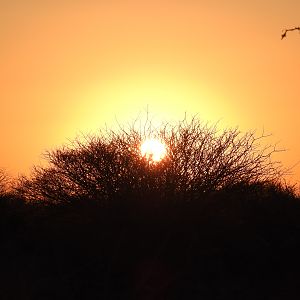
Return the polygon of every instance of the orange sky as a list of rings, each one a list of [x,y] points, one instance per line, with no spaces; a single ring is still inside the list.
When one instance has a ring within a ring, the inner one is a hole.
[[[300,58],[300,35],[296,32],[288,33],[287,38],[281,41],[280,36],[282,29],[300,25],[300,0],[205,1],[195,0],[124,1],[120,0],[104,1],[33,1],[11,0],[0,2],[0,132],[1,138],[0,165],[13,175],[27,171],[35,164],[40,162],[42,152],[61,145],[81,132],[95,131],[106,123],[113,126],[117,119],[122,123],[133,119],[148,106],[151,113],[156,120],[181,120],[185,112],[198,115],[205,121],[221,121],[222,126],[238,126],[244,131],[256,128],[274,134],[270,141],[280,141],[281,146],[290,150],[279,157],[287,167],[300,161],[300,90],[299,86]],[[300,165],[294,169],[294,180],[300,181]]]

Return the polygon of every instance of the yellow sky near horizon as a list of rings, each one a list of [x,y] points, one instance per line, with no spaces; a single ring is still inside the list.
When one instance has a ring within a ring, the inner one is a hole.
[[[95,131],[107,124],[114,126],[117,120],[122,123],[132,120],[147,108],[156,120],[181,120],[186,112],[191,115],[196,114],[205,121],[215,122],[219,120],[222,126],[238,126],[244,131],[263,128],[273,135],[270,141],[280,141],[280,146],[290,150],[279,156],[285,166],[290,166],[300,161],[300,125],[299,110],[300,94],[299,81],[300,59],[300,35],[296,32],[289,32],[285,40],[279,39],[282,29],[300,25],[300,2],[296,0],[277,1],[273,0],[259,1],[218,0],[208,1],[184,0],[136,1],[33,1],[10,0],[0,4],[0,139],[0,165],[14,175],[27,171],[35,164],[39,163],[43,152],[61,145],[81,132]],[[300,165],[294,168],[293,181],[300,181]]]

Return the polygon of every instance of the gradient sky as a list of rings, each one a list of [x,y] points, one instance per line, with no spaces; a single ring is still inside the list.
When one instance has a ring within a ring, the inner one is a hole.
[[[35,164],[40,163],[42,152],[60,146],[80,133],[94,131],[106,124],[113,127],[117,120],[122,123],[132,120],[148,107],[154,119],[171,121],[183,118],[185,112],[198,115],[202,120],[214,122],[220,120],[222,126],[239,126],[242,131],[257,129],[272,133],[271,142],[280,142],[280,146],[289,150],[277,157],[288,167],[300,161],[300,86],[299,82],[300,64],[300,35],[296,32],[289,32],[287,38],[281,41],[280,36],[283,29],[300,25],[300,0],[253,0],[249,1],[233,0],[198,1],[194,0],[124,1],[120,0],[102,1],[35,1],[0,1],[0,166],[14,175],[28,171]],[[300,165],[294,168],[293,180],[300,181]]]

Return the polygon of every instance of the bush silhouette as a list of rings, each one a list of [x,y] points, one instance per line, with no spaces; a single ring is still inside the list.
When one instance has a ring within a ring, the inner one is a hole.
[[[175,125],[166,124],[158,129],[153,128],[150,121],[141,129],[137,129],[135,125],[128,128],[121,128],[118,132],[110,130],[102,131],[97,135],[85,136],[84,140],[77,139],[72,144],[53,151],[49,151],[45,155],[49,164],[45,167],[35,167],[32,176],[20,178],[17,190],[28,201],[40,201],[44,203],[65,203],[89,199],[105,205],[112,205],[116,200],[125,199],[130,200],[149,195],[153,198],[168,199],[168,201],[190,201],[198,199],[211,192],[220,190],[243,183],[247,184],[278,181],[284,172],[280,163],[272,160],[272,155],[278,151],[275,146],[262,146],[261,144],[267,136],[263,134],[257,137],[254,132],[241,133],[238,129],[227,129],[222,132],[218,130],[216,125],[203,124],[196,117],[190,121],[184,120]],[[140,151],[140,144],[149,136],[160,140],[166,145],[167,154],[160,162],[154,162],[150,158],[142,157]]]
[[[271,158],[277,150],[272,146],[263,146],[266,135],[256,136],[254,132],[242,134],[236,129],[218,131],[216,126],[209,126],[194,118],[189,122],[185,120],[175,125],[167,124],[157,129],[148,124],[140,129],[133,126],[115,131],[108,130],[81,140],[77,139],[70,145],[46,153],[48,167],[35,167],[32,177],[22,177],[16,185],[14,197],[25,200],[26,206],[14,201],[12,206],[3,207],[1,220],[2,242],[0,253],[3,258],[1,271],[4,275],[0,285],[0,298],[7,299],[103,299],[254,299],[259,295],[263,298],[289,299],[297,290],[291,283],[298,275],[300,264],[299,256],[300,234],[300,202],[293,187],[284,185],[281,176],[286,170]],[[167,155],[159,163],[140,155],[140,144],[149,137],[161,139],[167,147]]]
[[[2,197],[6,195],[8,191],[8,187],[9,179],[5,171],[1,169],[0,170],[0,197]]]

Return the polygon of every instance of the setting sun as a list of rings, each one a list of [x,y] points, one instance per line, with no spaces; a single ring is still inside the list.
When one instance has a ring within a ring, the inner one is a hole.
[[[141,153],[143,157],[145,156],[146,158],[155,162],[157,162],[164,158],[166,154],[166,148],[164,144],[160,141],[157,139],[148,139],[144,141],[141,146]]]

